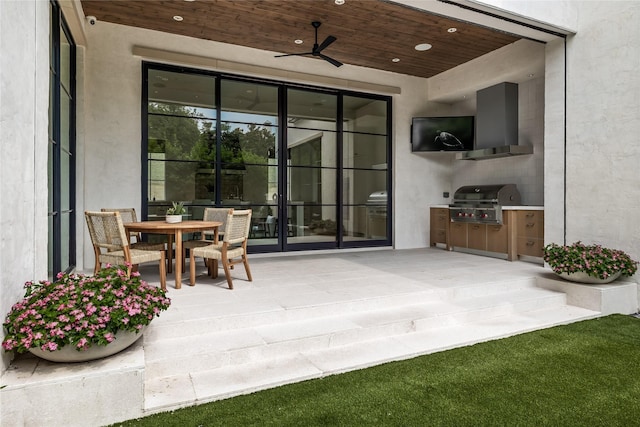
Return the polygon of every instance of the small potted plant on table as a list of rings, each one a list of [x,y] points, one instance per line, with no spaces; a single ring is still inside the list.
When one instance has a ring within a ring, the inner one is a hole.
[[[620,250],[606,248],[596,244],[586,245],[579,241],[569,245],[563,246],[553,243],[544,247],[543,257],[555,273],[564,279],[576,282],[596,284],[609,283],[622,276],[632,276],[637,272],[638,263],[627,254]]]
[[[183,202],[172,202],[172,207],[168,208],[166,212],[166,223],[176,223],[182,221],[182,217],[186,212]]]

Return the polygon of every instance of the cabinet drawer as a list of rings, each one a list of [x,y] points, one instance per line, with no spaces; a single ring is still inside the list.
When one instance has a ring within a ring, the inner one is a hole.
[[[446,228],[447,224],[449,221],[449,214],[448,209],[436,209],[435,212],[432,212],[431,218],[435,227],[435,228],[442,229]]]
[[[519,211],[517,218],[517,236],[520,237],[543,238],[543,211]]]
[[[446,244],[446,230],[442,229],[438,229],[436,230],[435,230],[432,236],[432,242],[435,243],[441,243]]]
[[[517,240],[517,251],[518,255],[524,255],[536,257],[543,257],[543,241],[542,239],[523,237],[519,237]]]

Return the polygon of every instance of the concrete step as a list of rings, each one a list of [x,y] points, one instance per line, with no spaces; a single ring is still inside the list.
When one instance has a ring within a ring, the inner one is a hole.
[[[447,301],[432,295],[430,301],[400,305],[380,309],[353,312],[345,311],[338,315],[326,316],[309,316],[304,320],[285,320],[275,323],[266,323],[259,326],[229,330],[201,332],[185,329],[181,337],[158,340],[145,337],[146,378],[153,378],[204,371],[311,352],[362,342],[400,336],[413,333],[458,326],[541,309],[559,309],[566,306],[565,294],[533,287],[515,287],[507,292],[464,299],[456,298],[452,301]]]
[[[162,369],[163,365],[172,370],[177,369],[173,360],[193,356],[206,368],[210,367],[214,359],[217,366],[249,362],[257,358],[278,357],[287,352],[298,352],[311,349],[328,347],[411,332],[423,329],[458,324],[541,307],[560,306],[565,304],[565,294],[532,287],[525,287],[496,295],[490,295],[449,302],[432,295],[424,303],[413,299],[410,304],[394,305],[363,311],[341,310],[329,316],[317,316],[311,309],[303,320],[282,317],[276,322],[270,312],[262,316],[252,315],[259,326],[229,329],[225,328],[184,328],[180,337],[170,338],[145,334],[145,348],[147,367],[152,375],[157,375],[156,368]],[[195,369],[194,364],[182,365],[184,369]]]
[[[453,324],[446,327],[432,328],[323,348],[302,350],[296,353],[281,354],[276,358],[263,357],[238,365],[232,364],[211,369],[164,376],[147,376],[145,383],[145,413],[152,413],[218,400],[282,385],[368,367],[392,361],[400,360],[549,327],[597,317],[598,312],[565,305],[555,306],[547,308],[542,308],[481,319],[477,319],[472,323]]]
[[[195,294],[190,300],[181,298],[179,306],[173,306],[159,318],[154,321],[154,326],[145,333],[150,339],[155,341],[182,337],[193,334],[197,335],[206,334],[212,331],[226,331],[301,320],[382,309],[423,303],[428,304],[439,300],[454,301],[480,297],[488,297],[505,291],[535,287],[535,280],[530,277],[518,280],[509,280],[479,285],[475,284],[446,289],[433,288],[425,290],[400,292],[391,285],[387,294],[377,295],[373,294],[364,299],[359,293],[352,299],[342,293],[328,294],[326,293],[306,294],[301,298],[294,298],[284,303],[280,300],[277,304],[267,294],[263,299],[247,301],[241,299],[204,304]]]

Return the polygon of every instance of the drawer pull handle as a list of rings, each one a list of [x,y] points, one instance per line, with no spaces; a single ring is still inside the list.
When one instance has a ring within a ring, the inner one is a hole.
[[[529,213],[528,214],[527,212],[526,217],[530,218],[534,216],[535,214],[531,212]]]
[[[532,246],[536,243],[532,241],[527,241],[527,246]]]
[[[527,223],[526,226],[527,228],[531,228],[536,225],[535,224],[535,223]]]

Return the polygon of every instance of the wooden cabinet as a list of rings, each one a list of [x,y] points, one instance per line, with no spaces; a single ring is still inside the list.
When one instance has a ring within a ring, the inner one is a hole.
[[[516,235],[517,255],[523,255],[537,257],[543,257],[544,239],[544,212],[539,210],[518,210],[516,213]]]
[[[505,215],[503,225],[497,225],[491,224],[487,225],[487,246],[486,250],[492,252],[502,253],[504,254],[508,253],[509,241],[509,228],[506,217]]]
[[[469,249],[486,250],[487,238],[487,224],[479,224],[469,223],[467,229],[467,246]]]
[[[468,233],[468,224],[459,222],[451,222],[449,227],[450,231],[450,243],[451,247],[456,247],[467,248],[468,244],[468,239],[467,241]]]
[[[430,245],[444,244],[448,250],[456,248],[490,252],[492,253],[506,255],[507,260],[517,260],[519,256],[542,257],[544,245],[544,210],[509,210],[503,211],[503,223],[499,225],[495,224],[482,224],[459,222],[450,222],[449,208],[430,208]]]
[[[449,236],[449,208],[430,208],[430,246],[434,246],[439,243],[444,244],[447,249],[450,249]]]
[[[504,254],[508,254],[509,244],[509,227],[506,222],[501,225],[490,224],[458,223],[453,222],[450,226],[450,240],[453,247],[465,248]]]

